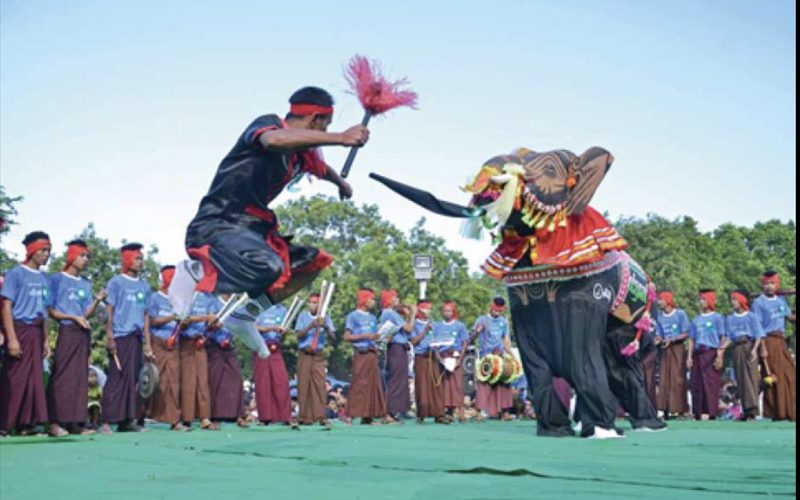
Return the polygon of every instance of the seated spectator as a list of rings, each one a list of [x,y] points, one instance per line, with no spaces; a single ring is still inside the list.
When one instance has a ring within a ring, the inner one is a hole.
[[[102,405],[103,391],[98,373],[95,368],[89,368],[88,373],[88,400],[89,422],[89,429],[93,430],[97,430],[100,428],[102,416]]]

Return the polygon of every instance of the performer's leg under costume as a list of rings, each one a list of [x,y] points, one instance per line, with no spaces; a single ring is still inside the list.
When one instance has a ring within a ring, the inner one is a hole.
[[[553,375],[564,378],[574,387],[583,406],[581,415],[584,437],[594,436],[596,429],[614,430],[617,402],[608,385],[608,376],[603,358],[603,352],[610,305],[608,301],[598,301],[593,294],[594,282],[605,281],[603,276],[558,283],[528,285],[511,289],[512,308],[517,338],[537,409],[540,414],[541,433],[563,435],[567,419],[567,410],[559,400],[552,384]]]
[[[612,318],[604,350],[605,363],[608,371],[610,388],[619,401],[624,410],[629,414],[634,430],[662,430],[667,426],[658,419],[657,412],[647,394],[640,352],[627,358],[621,354],[622,350],[636,338],[636,327],[629,325],[623,324],[618,320]]]
[[[190,257],[195,261],[191,267],[195,267],[198,261],[202,266],[202,276],[196,287],[198,291],[232,295],[240,297],[245,293],[249,299],[227,319],[226,326],[263,359],[269,356],[269,351],[254,324],[255,320],[262,311],[274,305],[272,295],[280,293],[281,297],[301,286],[332,262],[331,257],[315,248],[293,246],[274,232],[276,225],[253,218],[238,224],[222,221],[212,221],[193,224],[189,229],[187,237],[187,247]],[[180,270],[191,266],[180,265],[172,286],[184,281]]]

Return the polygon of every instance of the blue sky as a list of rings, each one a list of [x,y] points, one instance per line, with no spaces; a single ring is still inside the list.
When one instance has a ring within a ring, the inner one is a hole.
[[[360,154],[352,177],[358,203],[377,203],[385,216],[406,230],[425,214],[366,178],[371,170],[427,188],[452,201],[466,201],[457,188],[489,157],[523,146],[538,150],[566,148],[579,153],[596,144],[613,151],[618,161],[594,201],[594,206],[613,215],[692,215],[708,230],[729,221],[745,225],[770,218],[796,219],[796,6],[794,1],[676,0],[665,2],[607,0],[382,2],[352,1],[107,1],[0,0],[0,181],[11,194],[25,195],[18,227],[1,245],[15,252],[24,233],[38,228],[49,231],[59,246],[91,222],[114,244],[125,238],[159,246],[164,263],[183,258],[183,234],[220,161],[250,120],[261,114],[286,111],[288,95],[307,83],[327,87],[338,100],[335,128],[357,123],[363,114],[355,98],[347,94],[341,66],[356,52],[380,59],[394,76],[408,76],[421,97],[419,111],[403,110],[373,124],[373,142]],[[464,251],[476,267],[491,250],[491,244],[463,241],[453,221],[429,216],[429,229]],[[335,148],[325,152],[329,163],[339,168],[347,152]],[[336,193],[330,186],[303,184],[303,194]]]

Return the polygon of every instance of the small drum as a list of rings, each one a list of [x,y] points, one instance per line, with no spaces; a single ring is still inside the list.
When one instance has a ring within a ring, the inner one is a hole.
[[[471,376],[476,375],[478,367],[478,358],[472,353],[470,353],[465,356],[463,363],[463,368],[466,375]]]
[[[139,375],[139,394],[141,398],[147,400],[153,397],[158,389],[159,385],[159,373],[157,367],[151,363],[145,363],[142,368]]]
[[[489,385],[497,385],[499,384],[508,385],[512,384],[521,378],[524,374],[521,362],[512,356],[488,355],[481,360],[478,367],[478,380]]]

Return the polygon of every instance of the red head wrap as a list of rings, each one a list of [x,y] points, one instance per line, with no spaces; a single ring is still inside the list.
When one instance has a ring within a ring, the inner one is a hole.
[[[334,111],[334,107],[329,107],[310,104],[292,104],[290,110],[290,114],[297,116],[326,115],[333,115]]]
[[[765,286],[771,282],[775,283],[777,288],[780,289],[782,284],[780,275],[775,272],[771,272],[763,275],[761,280],[762,286]]]
[[[398,297],[398,293],[394,290],[387,291],[383,291],[381,295],[382,307],[384,309],[388,309],[391,305],[392,301],[393,301]]]
[[[48,247],[52,248],[50,240],[42,238],[32,242],[26,245],[26,258],[25,262],[29,262],[36,253]]]
[[[370,300],[375,298],[375,292],[368,290],[361,290],[358,295],[358,309],[363,309]]]
[[[309,297],[309,303],[314,303],[319,304],[321,299],[321,295],[317,293],[313,294]]]
[[[63,270],[67,271],[77,259],[84,253],[91,254],[91,251],[85,245],[79,244],[73,244],[68,246],[67,254],[66,259],[66,264]]]
[[[742,306],[744,310],[748,311],[751,309],[749,300],[746,295],[739,291],[736,291],[731,294],[731,296],[734,300],[738,301],[741,306]]]
[[[452,309],[454,312],[454,320],[458,320],[459,317],[457,307],[455,303],[453,302],[445,302],[443,305],[443,309]]]
[[[420,311],[418,314],[418,319],[422,320],[426,320],[429,318],[432,311],[432,304],[427,301],[423,301],[418,304],[418,310]],[[427,314],[428,318],[424,317],[421,313],[422,309],[423,310],[427,311]]]
[[[716,311],[717,307],[717,296],[716,292],[712,291],[702,291],[699,295],[703,300],[704,298],[709,305],[709,308]]]
[[[668,304],[671,308],[675,309],[676,307],[675,295],[671,292],[662,292],[659,296],[659,298]]]
[[[123,265],[122,269],[122,273],[125,274],[128,272],[135,262],[137,258],[143,256],[142,249],[133,249],[129,250],[122,250],[122,261]]]
[[[161,290],[166,292],[170,287],[176,272],[175,267],[168,267],[163,269],[161,273],[161,277],[162,283]]]

